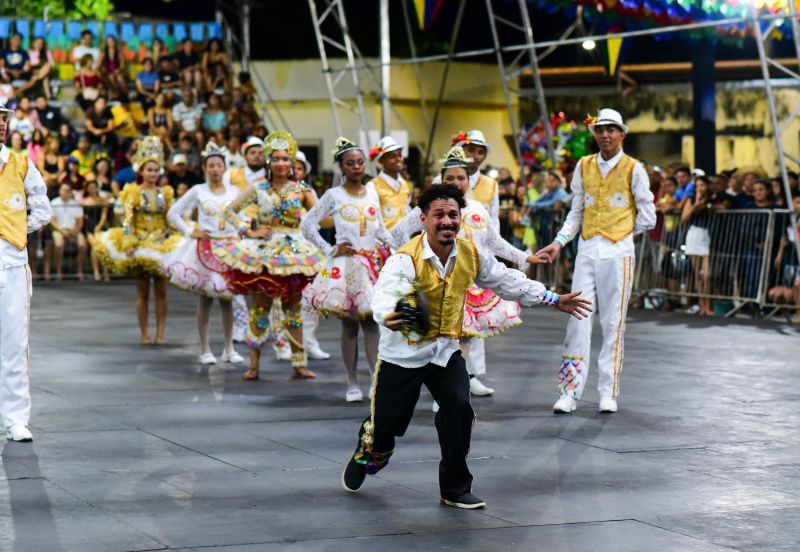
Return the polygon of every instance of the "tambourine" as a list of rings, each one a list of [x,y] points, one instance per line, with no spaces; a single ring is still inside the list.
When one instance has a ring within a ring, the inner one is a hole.
[[[402,325],[399,331],[407,338],[415,334],[419,337],[425,336],[428,332],[430,328],[430,311],[428,302],[424,292],[415,286],[413,290],[398,301],[394,311],[401,314]]]

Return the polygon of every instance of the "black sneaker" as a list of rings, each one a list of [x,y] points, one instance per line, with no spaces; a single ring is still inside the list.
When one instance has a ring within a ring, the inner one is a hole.
[[[359,464],[352,456],[342,474],[342,486],[346,491],[354,493],[358,491],[362,485],[366,477],[366,473],[363,465]]]
[[[485,508],[487,502],[469,492],[453,499],[440,498],[440,502],[442,505],[446,505],[464,509],[474,509]]]

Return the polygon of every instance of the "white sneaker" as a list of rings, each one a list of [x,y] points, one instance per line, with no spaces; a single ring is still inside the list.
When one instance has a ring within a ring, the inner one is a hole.
[[[290,345],[287,343],[283,345],[278,345],[273,342],[273,349],[275,353],[277,360],[284,361],[290,361],[292,353]]]
[[[362,391],[358,388],[351,388],[346,393],[346,402],[359,402],[363,401],[363,396]]]
[[[700,310],[700,306],[698,305],[693,305],[685,311],[688,314],[698,314]]]
[[[618,411],[617,403],[615,399],[611,397],[601,397],[599,404],[598,411],[602,413],[614,413]]]
[[[330,354],[321,349],[320,345],[317,343],[307,342],[305,346],[308,358],[318,360],[322,360],[330,358]]]
[[[30,442],[33,440],[33,436],[26,426],[22,425],[15,425],[7,429],[7,439],[11,441],[18,442]]]
[[[485,386],[477,377],[473,377],[469,379],[470,387],[470,391],[471,395],[476,396],[489,396],[494,394],[495,390],[492,388]]]
[[[577,406],[577,403],[575,399],[567,395],[562,395],[554,405],[553,408],[554,413],[570,413],[576,410]]]
[[[213,353],[204,353],[199,355],[198,361],[202,365],[216,364],[217,360]]]
[[[234,350],[229,353],[223,351],[222,358],[222,362],[228,362],[234,364],[240,364],[244,363],[244,358],[237,352]]]
[[[436,401],[433,401],[432,406],[432,412],[436,413],[441,409]]]

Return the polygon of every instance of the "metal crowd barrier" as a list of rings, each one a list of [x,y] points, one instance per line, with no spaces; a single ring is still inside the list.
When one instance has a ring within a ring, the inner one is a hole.
[[[637,261],[634,283],[634,295],[657,307],[667,302],[684,306],[686,299],[708,298],[712,301],[716,313],[730,316],[743,309],[757,316],[770,316],[785,308],[792,309],[796,306],[775,303],[768,300],[768,291],[780,281],[784,272],[792,270],[797,263],[788,247],[783,262],[776,268],[775,261],[781,239],[790,223],[789,210],[748,209],[715,212],[693,230],[692,223],[682,223],[677,213],[660,215],[657,228],[636,239]],[[700,251],[704,243],[708,243],[708,254],[687,254]],[[692,243],[701,248],[686,249]]]

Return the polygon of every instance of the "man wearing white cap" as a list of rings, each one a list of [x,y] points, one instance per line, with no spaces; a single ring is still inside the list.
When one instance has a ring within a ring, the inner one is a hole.
[[[586,121],[600,149],[600,153],[583,157],[576,165],[571,185],[574,196],[571,209],[563,226],[553,242],[538,252],[552,262],[563,247],[580,232],[581,236],[571,286],[596,305],[594,311],[600,319],[603,341],[598,358],[599,412],[616,413],[623,357],[625,322],[634,271],[634,236],[653,228],[656,221],[654,201],[646,171],[640,162],[626,155],[621,148],[622,141],[628,131],[619,112],[612,109],[601,109],[596,117]],[[560,397],[554,406],[555,413],[568,413],[574,411],[583,392],[589,370],[592,321],[591,314],[588,320],[568,322],[559,374]]]
[[[395,224],[404,218],[408,211],[411,192],[411,185],[402,177],[401,172],[404,168],[403,146],[399,144],[390,136],[383,136],[370,151],[369,158],[378,162],[383,170],[368,185],[374,188],[378,196],[384,224],[389,231]]]
[[[474,129],[466,132],[461,132],[452,138],[452,144],[462,147],[467,157],[472,159],[468,168],[469,176],[469,190],[466,197],[480,202],[488,211],[495,231],[500,233],[499,214],[499,192],[497,182],[492,178],[481,173],[479,169],[487,157],[491,149],[481,130]]]
[[[28,428],[31,405],[28,372],[28,343],[30,304],[32,291],[27,249],[27,236],[49,223],[52,215],[45,182],[31,160],[12,151],[3,144],[12,112],[0,103],[0,360],[0,414],[7,433],[7,438],[12,441],[32,441],[32,436]]]
[[[316,332],[319,324],[319,314],[317,310],[312,307],[304,299],[301,304],[301,312],[303,327],[303,344],[310,359],[318,359],[322,360],[330,358],[330,354],[322,350],[316,336]],[[294,179],[303,185],[313,194],[315,201],[319,199],[315,189],[307,177],[310,175],[312,169],[311,165],[306,156],[301,150],[297,150],[294,166]],[[323,221],[322,227],[333,227],[325,221]]]
[[[245,189],[248,184],[263,181],[266,176],[264,157],[262,151],[263,141],[257,137],[252,136],[240,147],[240,152],[246,161],[246,166],[228,169],[223,176],[223,185],[228,186],[234,186],[241,191]],[[241,296],[234,296],[233,302],[234,310],[234,324],[233,335],[236,342],[243,342],[249,320],[249,311],[245,298]],[[279,357],[283,353],[287,360],[291,353],[287,342],[285,349],[275,350]],[[258,209],[254,205],[250,213],[244,212],[252,217]]]

